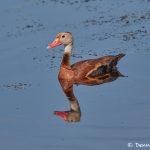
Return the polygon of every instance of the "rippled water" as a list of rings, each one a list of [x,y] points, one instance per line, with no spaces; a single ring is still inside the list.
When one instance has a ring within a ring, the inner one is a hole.
[[[128,143],[133,143],[133,147],[137,149],[135,143],[150,143],[150,123],[149,114],[150,96],[149,92],[150,86],[150,71],[149,67],[150,61],[150,17],[149,0],[117,0],[113,1],[97,0],[66,1],[52,0],[18,0],[12,1],[6,0],[0,3],[0,14],[1,18],[0,27],[0,77],[0,116],[1,120],[0,131],[0,149],[7,150],[35,150],[45,150],[49,149],[56,150],[62,149],[97,150],[102,149],[104,150],[129,149]],[[83,59],[92,58],[112,54],[125,53],[126,55],[119,63],[118,67],[121,72],[128,77],[120,78],[113,82],[91,87],[87,86],[74,86],[74,92],[80,104],[82,113],[80,122],[72,123],[66,123],[52,113],[56,110],[65,110],[69,109],[69,103],[62,90],[57,79],[60,62],[63,52],[63,47],[59,47],[51,50],[46,49],[47,44],[54,39],[55,35],[60,31],[69,31],[73,33],[75,42],[72,57],[72,62],[76,62]],[[148,149],[144,146],[143,150]]]

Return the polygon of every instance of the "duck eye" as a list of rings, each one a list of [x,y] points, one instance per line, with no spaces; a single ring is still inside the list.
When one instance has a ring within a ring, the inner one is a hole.
[[[62,38],[65,38],[65,35],[63,35]]]

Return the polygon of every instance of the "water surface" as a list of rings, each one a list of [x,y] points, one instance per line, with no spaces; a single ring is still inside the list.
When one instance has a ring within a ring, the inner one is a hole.
[[[55,150],[78,149],[97,150],[102,149],[104,150],[129,149],[127,144],[136,142],[143,143],[150,143],[150,121],[149,117],[150,111],[149,107],[150,103],[150,96],[149,92],[150,86],[150,72],[149,68],[150,60],[150,12],[149,8],[150,2],[147,0],[119,0],[111,1],[86,0],[70,2],[71,1],[47,0],[16,0],[12,1],[6,0],[0,3],[0,14],[1,18],[0,27],[0,77],[0,116],[1,120],[0,131],[0,149],[7,150],[47,150],[51,149]],[[120,71],[129,77],[125,78],[119,78],[113,82],[91,87],[85,86],[74,86],[74,92],[80,104],[82,111],[82,117],[79,123],[70,123],[64,122],[52,113],[56,110],[65,110],[69,109],[69,104],[59,84],[57,78],[61,57],[63,53],[63,47],[59,47],[53,50],[47,50],[46,47],[49,42],[53,40],[58,31],[69,31],[73,33],[75,41],[72,57],[72,62],[76,62],[82,59],[93,58],[110,54],[126,53],[126,55],[120,62],[118,66]]]

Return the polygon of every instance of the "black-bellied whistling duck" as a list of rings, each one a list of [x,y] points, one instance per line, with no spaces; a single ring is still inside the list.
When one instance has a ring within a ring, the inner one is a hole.
[[[91,59],[80,61],[76,63],[71,65],[70,63],[70,59],[71,53],[73,46],[73,38],[71,33],[69,32],[59,32],[56,36],[54,41],[52,43],[47,46],[47,48],[53,48],[60,45],[64,45],[64,53],[61,64],[59,73],[58,78],[61,82],[61,85],[64,84],[63,82],[67,82],[67,84],[65,83],[65,87],[63,86],[64,89],[68,89],[69,86],[73,84],[93,85],[99,84],[98,81],[99,75],[101,75],[104,73],[109,72],[114,69],[116,68],[117,62],[126,54],[122,54],[122,53],[115,56],[111,55],[102,57],[101,58]]]
[[[61,64],[59,73],[58,78],[63,90],[69,101],[70,105],[70,110],[68,111],[55,111],[54,114],[62,118],[66,121],[71,122],[76,122],[80,121],[81,113],[79,104],[73,92],[73,84],[94,85],[102,84],[105,83],[110,82],[117,79],[120,76],[124,76],[118,71],[116,66],[118,62],[125,54],[119,54],[115,56],[112,55],[101,57],[102,58],[84,60],[71,65],[70,62],[71,51],[73,47],[73,38],[71,33],[69,32],[61,32],[56,35],[56,36],[54,41],[50,44],[49,44],[47,48],[53,48],[60,45],[64,45],[65,49],[64,48],[64,53]]]

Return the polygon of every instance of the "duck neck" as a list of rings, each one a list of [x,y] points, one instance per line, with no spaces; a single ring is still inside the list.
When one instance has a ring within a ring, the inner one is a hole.
[[[70,108],[72,111],[81,112],[80,110],[80,106],[78,101],[74,96],[75,99],[70,101]]]
[[[80,112],[80,106],[78,101],[74,94],[73,87],[73,85],[69,85],[71,86],[66,90],[64,90],[64,92],[66,95],[69,101],[70,106],[70,110],[73,111]],[[68,84],[68,80],[66,83]]]
[[[64,46],[64,53],[61,65],[70,66],[70,59],[71,53],[73,46],[73,44],[71,43],[69,44]]]

